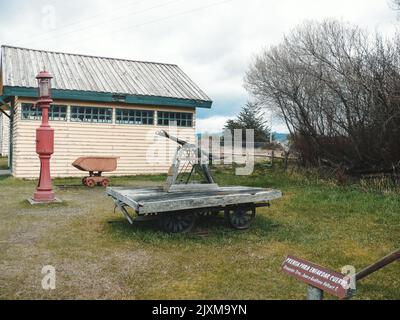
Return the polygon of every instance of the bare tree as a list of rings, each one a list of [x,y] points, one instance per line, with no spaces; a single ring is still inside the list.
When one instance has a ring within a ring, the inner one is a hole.
[[[391,0],[391,4],[394,10],[396,10],[400,11],[400,0]]]
[[[291,131],[295,146],[302,156],[305,164],[316,165],[326,163],[352,171],[372,170],[383,170],[394,167],[400,160],[400,144],[396,142],[400,123],[400,107],[396,97],[400,95],[400,53],[397,42],[384,41],[380,36],[372,37],[360,28],[332,20],[328,20],[322,23],[307,22],[297,28],[278,45],[264,50],[257,56],[251,64],[245,78],[245,87],[263,104],[273,109],[286,123]]]

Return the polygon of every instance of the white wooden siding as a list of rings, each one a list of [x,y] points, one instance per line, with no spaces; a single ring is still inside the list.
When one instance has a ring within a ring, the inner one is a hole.
[[[155,132],[169,127],[153,125],[132,125],[96,123],[85,123],[69,122],[69,112],[66,121],[50,121],[51,127],[55,129],[55,149],[51,161],[51,173],[53,177],[84,176],[88,174],[78,170],[71,165],[76,158],[84,156],[115,156],[120,157],[117,170],[109,175],[132,175],[166,173],[171,162],[167,157],[162,158],[162,154],[172,157],[176,148],[176,144],[162,137],[158,137],[154,140]],[[12,171],[14,176],[20,178],[37,178],[39,174],[39,160],[35,150],[35,131],[41,121],[21,119],[21,103],[32,101],[19,99],[16,105],[14,120],[13,163]],[[55,104],[90,106],[100,107],[127,108],[142,110],[189,112],[193,113],[193,127],[187,128],[182,127],[176,128],[177,132],[170,132],[194,143],[195,137],[195,108],[180,108],[137,106],[130,106],[114,104],[103,104],[75,102],[55,101]],[[113,122],[115,122],[115,111],[114,113]]]
[[[10,122],[9,118],[2,113],[0,113],[0,155],[3,156],[8,156],[9,152],[9,128]],[[8,113],[9,115],[9,111],[5,111]]]

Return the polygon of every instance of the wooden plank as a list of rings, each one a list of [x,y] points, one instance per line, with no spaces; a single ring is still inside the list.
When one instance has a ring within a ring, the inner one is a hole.
[[[108,194],[130,206],[130,203],[135,203],[139,214],[157,213],[180,210],[225,206],[241,204],[267,202],[281,197],[282,193],[278,190],[243,187],[227,187],[221,188],[217,191],[183,192],[168,193],[163,191],[162,188],[133,189],[125,188],[111,188],[106,189]]]
[[[109,187],[106,189],[106,193],[116,199],[126,204],[132,208],[137,212],[139,211],[139,204],[131,198],[126,196],[121,193],[114,192],[116,191]]]
[[[9,148],[10,138],[9,140],[10,134],[10,117],[10,113],[9,111],[5,111],[3,112],[9,116],[7,118],[4,114],[0,114],[0,155],[5,156],[9,155]]]
[[[367,267],[356,274],[356,280],[358,281],[381,269],[389,264],[390,264],[395,261],[400,261],[400,249],[399,249],[384,257],[373,264]]]
[[[175,184],[170,186],[168,191],[171,192],[200,191],[207,191],[211,190],[213,191],[217,191],[221,188],[216,184],[204,184],[194,183],[192,184]]]
[[[160,201],[150,202],[145,202],[139,210],[139,213],[164,212],[179,210],[184,210],[198,208],[203,208],[212,207],[233,205],[249,203],[266,202],[280,197],[281,195],[277,193],[260,193],[255,195],[247,194],[237,194],[218,196],[209,196],[192,198]]]

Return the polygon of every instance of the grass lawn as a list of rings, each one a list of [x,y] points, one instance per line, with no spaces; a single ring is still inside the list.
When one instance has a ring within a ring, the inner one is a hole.
[[[85,187],[56,188],[57,195],[66,202],[61,205],[30,207],[25,200],[33,193],[35,182],[19,180],[9,177],[0,177],[0,298],[103,299],[187,299],[304,299],[306,286],[280,272],[280,266],[285,256],[291,254],[337,270],[348,264],[360,269],[400,247],[400,199],[398,194],[383,194],[364,192],[355,186],[340,187],[314,178],[259,167],[252,177],[235,177],[232,171],[218,171],[216,177],[221,185],[242,185],[278,188],[284,192],[284,198],[273,202],[272,207],[259,209],[257,217],[250,230],[239,232],[225,226],[222,216],[199,221],[194,231],[186,235],[171,235],[160,232],[155,222],[143,222],[130,226],[119,212],[114,213],[113,202],[106,196],[102,188],[89,189]],[[358,283],[358,299],[400,299],[400,263],[395,263]],[[114,185],[153,186],[164,182],[164,176],[113,178]],[[57,273],[57,289],[50,291],[41,289],[41,270],[44,265],[54,265]],[[80,179],[57,179],[55,185],[79,185]]]
[[[8,169],[8,158],[6,157],[1,157],[0,155],[0,170],[3,170]]]

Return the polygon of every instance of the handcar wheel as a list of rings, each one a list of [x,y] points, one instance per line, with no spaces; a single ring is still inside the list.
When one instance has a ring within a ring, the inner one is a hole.
[[[91,178],[87,179],[86,180],[86,185],[91,188],[92,188],[94,187],[96,183],[95,183],[94,179],[89,179]]]
[[[161,215],[160,220],[161,226],[163,230],[169,233],[186,233],[190,231],[193,227],[195,223],[196,217],[194,214],[190,213],[180,213],[176,214],[165,214]]]
[[[86,185],[86,182],[87,178],[85,177],[83,178],[82,179],[82,184],[85,185]]]
[[[108,187],[110,183],[111,182],[107,179],[103,179],[101,183],[102,186],[104,187]]]
[[[225,218],[232,227],[238,230],[244,230],[249,228],[252,221],[255,217],[256,211],[255,207],[239,207],[235,208],[225,209]]]

